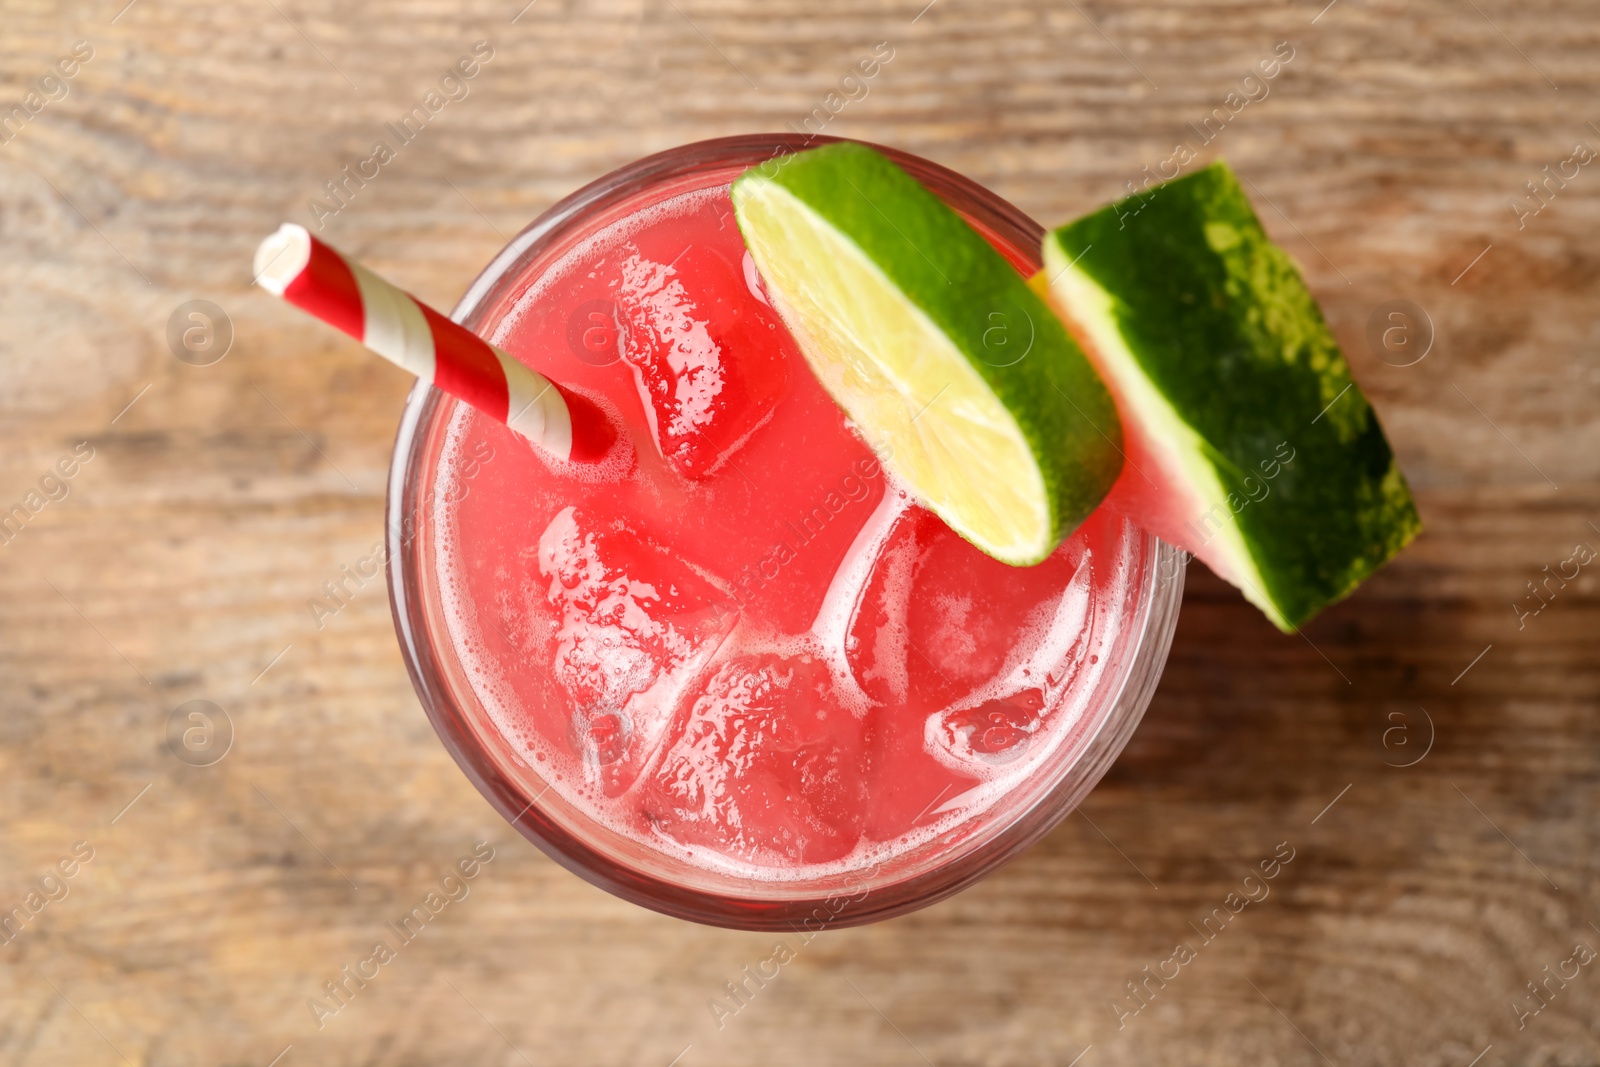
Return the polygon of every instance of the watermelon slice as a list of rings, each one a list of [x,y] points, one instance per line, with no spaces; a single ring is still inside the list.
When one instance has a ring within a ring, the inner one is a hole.
[[[1265,234],[1234,174],[1221,162],[1058,228],[1044,239],[1045,270],[1037,278],[1106,381],[1122,416],[1127,462],[1106,504],[1203,560],[1286,631],[1293,631],[1324,607],[1342,598],[1417,535],[1421,522],[1381,427],[1293,262]]]

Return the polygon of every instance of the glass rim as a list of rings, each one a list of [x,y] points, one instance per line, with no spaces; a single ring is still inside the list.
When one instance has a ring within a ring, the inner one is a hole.
[[[819,918],[828,927],[859,925],[924,907],[966,888],[1031,846],[1075,809],[1109,769],[1141,719],[1160,678],[1175,627],[1183,586],[1183,553],[1141,530],[1143,548],[1136,603],[1120,657],[1126,661],[1097,723],[1075,745],[1076,753],[1056,771],[1057,780],[975,846],[909,877],[867,887],[845,907],[834,907],[841,893],[740,896],[677,884],[632,867],[544,813],[516,778],[502,768],[480,738],[437,657],[425,602],[420,530],[410,532],[409,518],[427,511],[417,494],[427,456],[423,451],[442,404],[456,402],[421,381],[408,394],[396,436],[387,485],[385,542],[391,610],[407,671],[426,714],[447,751],[486,800],[529,841],[568,870],[612,894],[659,912],[711,925],[750,930],[794,930]],[[536,257],[545,242],[588,213],[661,182],[719,165],[749,165],[839,138],[783,134],[755,134],[690,143],[637,160],[577,190],[532,221],[491,260],[457,303],[451,318],[479,332],[486,314],[524,279],[520,269]],[[963,198],[962,209],[988,227],[1037,244],[1044,230],[1013,205],[952,170],[896,150],[874,145],[935,190]]]

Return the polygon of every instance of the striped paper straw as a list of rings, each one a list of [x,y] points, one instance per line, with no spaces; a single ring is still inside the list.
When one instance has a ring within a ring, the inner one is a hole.
[[[287,222],[259,245],[254,262],[256,279],[263,288],[362,342],[367,348],[504,424],[561,460],[592,461],[604,456],[615,435],[603,414],[589,402],[558,385],[309,234],[305,227]]]

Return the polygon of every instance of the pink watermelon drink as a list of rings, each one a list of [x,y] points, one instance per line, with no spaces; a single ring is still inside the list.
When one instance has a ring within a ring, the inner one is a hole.
[[[925,904],[973,880],[1046,831],[1095,783],[1138,719],[1163,659],[1179,590],[1170,550],[1103,508],[1038,566],[1011,567],[983,554],[914,502],[813,376],[763,287],[734,221],[728,187],[744,168],[792,145],[768,137],[701,144],[638,163],[561,204],[504,252],[463,302],[467,325],[605,414],[618,440],[603,463],[560,462],[466,405],[418,389],[401,432],[391,496],[392,587],[410,667],[436,727],[483,791],[537,843],[596,883],[660,910],[726,925],[771,927],[822,916],[852,924]],[[1040,231],[1002,202],[931,164],[895,156],[971,222],[1025,276],[1037,269]]]

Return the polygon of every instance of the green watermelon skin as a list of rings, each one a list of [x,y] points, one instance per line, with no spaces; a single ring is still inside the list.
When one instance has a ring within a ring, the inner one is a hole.
[[[1055,303],[1115,394],[1129,438],[1129,466],[1112,497],[1148,528],[1193,553],[1243,590],[1280,628],[1291,632],[1328,605],[1344,597],[1420,532],[1420,519],[1377,417],[1350,375],[1349,366],[1293,261],[1269,240],[1231,169],[1220,162],[1058,228],[1045,237],[1046,274]]]

